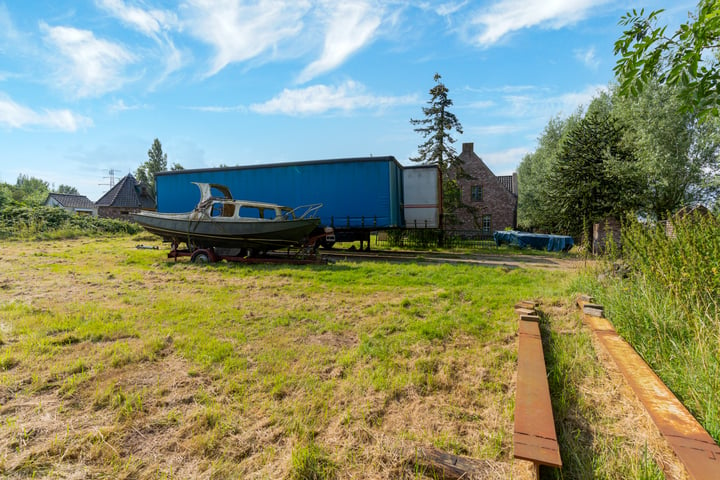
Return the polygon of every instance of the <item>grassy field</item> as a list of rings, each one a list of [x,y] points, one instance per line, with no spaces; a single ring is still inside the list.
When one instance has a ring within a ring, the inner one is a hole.
[[[488,479],[519,475],[511,460],[517,318],[511,306],[520,299],[540,299],[549,313],[545,322],[551,381],[566,478],[585,478],[588,471],[598,478],[656,478],[661,456],[637,425],[637,416],[610,404],[618,390],[601,368],[569,302],[575,271],[471,266],[367,263],[306,266],[195,265],[167,260],[164,251],[134,249],[147,238],[122,237],[38,242],[1,242],[0,251],[0,474],[6,477],[89,478],[426,478],[412,461],[416,447],[431,446],[486,461]]]

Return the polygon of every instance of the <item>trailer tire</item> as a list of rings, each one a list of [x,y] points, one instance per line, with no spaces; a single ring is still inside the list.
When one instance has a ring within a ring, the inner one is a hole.
[[[191,256],[191,261],[192,263],[201,264],[206,264],[210,263],[210,259],[208,254],[204,251],[200,251],[195,253]]]
[[[328,250],[332,249],[335,243],[334,241],[330,242],[327,241],[323,239],[323,240],[320,241],[320,246],[324,249],[328,249]]]

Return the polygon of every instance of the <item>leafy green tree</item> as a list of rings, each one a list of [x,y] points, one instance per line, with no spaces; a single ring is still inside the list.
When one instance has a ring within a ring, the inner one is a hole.
[[[136,171],[135,178],[141,183],[147,184],[152,195],[155,196],[155,175],[160,172],[167,170],[167,154],[163,152],[161,143],[159,139],[155,138],[151,147],[148,151],[148,160],[139,167]],[[179,164],[175,162],[172,166],[172,170],[181,170],[184,168]]]
[[[683,108],[680,87],[652,83],[635,97],[625,97],[615,94],[613,111],[625,126],[624,140],[631,145],[638,160],[645,182],[643,206],[645,213],[657,219],[664,219],[667,213],[673,213],[685,204],[700,202],[710,203],[719,191],[720,163],[718,156],[720,149],[720,125],[717,119],[709,118],[704,122],[700,122],[697,114]]]
[[[25,174],[20,174],[12,191],[12,198],[17,202],[32,206],[38,206],[43,204],[49,193],[49,183],[36,177],[31,177]]]
[[[518,168],[518,224],[521,228],[529,230],[549,230],[553,227],[550,222],[553,207],[548,201],[548,192],[550,188],[550,173],[555,166],[563,139],[571,128],[581,120],[583,114],[579,111],[565,119],[559,117],[551,118],[538,140],[538,148],[533,152],[525,155]]]
[[[441,75],[437,73],[433,76],[436,85],[429,91],[431,98],[428,102],[428,106],[421,109],[426,118],[410,120],[411,124],[419,127],[413,129],[427,139],[418,148],[418,157],[410,157],[410,161],[419,162],[428,165],[437,165],[441,172],[443,180],[443,208],[445,216],[445,223],[450,225],[456,222],[455,212],[460,208],[471,209],[462,203],[458,179],[469,177],[463,168],[463,164],[452,144],[456,141],[451,134],[453,130],[461,134],[463,133],[462,126],[457,118],[449,109],[454,103],[448,96],[449,89],[441,82]]]
[[[646,16],[644,10],[629,12],[621,18],[620,24],[628,27],[616,42],[614,52],[620,55],[614,70],[619,80],[622,93],[636,95],[654,80],[678,87],[683,106],[686,110],[696,110],[704,119],[709,115],[717,117],[720,113],[718,106],[720,99],[720,0],[699,0],[697,14],[690,14],[689,22],[683,23],[671,36],[666,34],[667,26],[656,26],[661,10],[653,11]]]
[[[55,191],[55,193],[74,195],[79,195],[79,191],[74,187],[68,185],[60,184]]]
[[[558,158],[550,175],[548,197],[553,206],[553,217],[548,219],[555,229],[571,235],[582,235],[586,241],[591,238],[592,224],[610,215],[621,216],[624,212],[636,209],[642,195],[642,176],[638,168],[638,163],[631,149],[623,141],[623,129],[608,110],[610,100],[605,96],[593,101],[584,118],[568,132],[558,154]]]
[[[13,199],[12,191],[12,187],[6,183],[2,182],[4,183],[0,183],[0,208],[10,203]]]

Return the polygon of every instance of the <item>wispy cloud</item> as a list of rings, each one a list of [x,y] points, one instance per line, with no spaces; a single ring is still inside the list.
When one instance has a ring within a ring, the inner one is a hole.
[[[477,11],[471,18],[469,24],[471,41],[481,46],[487,47],[500,41],[507,35],[516,31],[537,26],[550,29],[559,29],[587,18],[593,8],[609,2],[610,0],[499,0],[488,7]]]
[[[386,97],[373,95],[368,93],[362,84],[352,81],[348,81],[338,86],[315,85],[300,89],[284,89],[279,95],[264,103],[251,105],[250,110],[263,114],[281,114],[299,116],[325,113],[329,111],[350,111],[360,109],[375,109],[399,105],[414,104],[420,100],[415,96]]]
[[[342,64],[348,57],[371,41],[381,23],[382,11],[367,2],[338,3],[325,1],[324,6],[330,9],[326,21],[326,31],[323,51],[320,58],[308,65],[301,73],[298,80],[301,83],[305,83],[318,75],[333,69]]]
[[[491,168],[496,175],[508,175],[512,173],[525,155],[533,150],[531,147],[517,147],[494,152],[484,153],[482,156],[483,161]]]
[[[4,4],[0,4],[0,52],[4,50],[4,44],[7,42],[12,42],[17,39],[19,35],[14,25],[6,6]]]
[[[128,5],[122,0],[96,0],[96,4],[101,8],[107,11],[127,25],[136,30],[150,37],[157,37],[161,32],[166,31],[178,24],[177,16],[174,12],[167,10],[153,9],[145,10],[139,7]]]
[[[251,4],[234,0],[189,0],[184,6],[184,24],[193,36],[213,47],[215,51],[207,76],[212,76],[231,63],[247,61],[265,53],[272,56],[279,44],[293,38],[301,32],[303,27],[303,17],[312,6],[308,0],[298,0],[290,3],[278,0],[259,0]]]
[[[144,109],[148,108],[148,105],[144,104],[126,104],[123,99],[119,99],[114,101],[108,106],[108,110],[110,113],[114,113]]]
[[[591,47],[587,49],[578,49],[574,50],[574,54],[576,59],[582,63],[587,67],[593,70],[597,70],[600,64],[599,60],[596,56],[595,47]]]
[[[468,4],[467,0],[460,2],[450,2],[442,3],[435,8],[435,12],[439,15],[444,17],[451,15],[455,13]]]
[[[40,28],[45,36],[45,41],[57,50],[65,58],[56,62],[58,70],[55,80],[61,86],[71,91],[72,95],[76,97],[89,97],[98,96],[121,87],[128,79],[123,75],[125,67],[135,61],[135,56],[120,45],[106,40],[96,38],[92,31],[78,29],[70,27],[52,27],[41,21]]]
[[[97,6],[106,11],[130,28],[137,31],[154,40],[160,49],[159,57],[164,64],[164,68],[159,78],[151,85],[151,89],[163,81],[171,74],[181,68],[183,64],[183,57],[181,53],[176,47],[170,35],[170,30],[179,28],[179,21],[176,13],[170,10],[152,9],[146,10],[136,6],[129,5],[122,0],[96,0]]]
[[[11,128],[16,128],[39,127],[57,130],[73,132],[79,129],[92,126],[93,122],[90,118],[78,115],[66,109],[58,110],[53,110],[47,109],[39,112],[15,102],[5,94],[0,93],[0,125]]]
[[[246,106],[240,105],[234,106],[193,106],[185,107],[185,109],[199,111],[203,112],[220,113],[241,112],[245,112],[248,110]]]
[[[508,116],[523,118],[534,117],[548,118],[560,114],[565,116],[573,114],[579,107],[587,107],[600,92],[608,90],[606,85],[590,85],[579,91],[569,92],[556,95],[550,95],[544,90],[536,92],[529,92],[523,95],[509,95],[502,97],[506,104],[502,107]]]

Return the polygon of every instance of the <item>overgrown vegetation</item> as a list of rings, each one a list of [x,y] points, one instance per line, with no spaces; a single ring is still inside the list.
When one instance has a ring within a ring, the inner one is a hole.
[[[118,220],[73,214],[61,208],[42,206],[29,206],[17,204],[12,204],[0,208],[0,239],[52,239],[111,234],[132,234],[137,233],[142,230],[138,225]]]
[[[619,263],[609,263],[604,266],[605,271],[596,277],[589,275],[585,277],[586,286],[606,308],[606,313],[622,336],[628,340],[706,429],[716,441],[720,441],[720,221],[713,216],[692,215],[684,218],[672,220],[673,235],[667,235],[663,225],[649,226],[630,219],[624,227],[622,236],[623,256]]]

